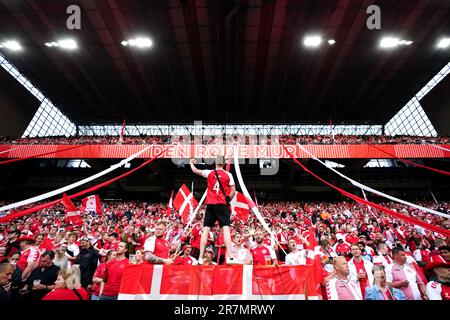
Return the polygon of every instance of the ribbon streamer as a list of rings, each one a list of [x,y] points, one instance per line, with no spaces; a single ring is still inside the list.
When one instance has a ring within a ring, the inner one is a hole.
[[[106,181],[97,185],[81,191],[75,194],[68,196],[71,199],[79,197],[88,193],[90,193],[109,185],[127,176],[144,167],[153,161],[161,156],[166,152],[167,148],[166,148],[154,157],[146,161],[137,167],[116,177]],[[10,214],[4,217],[0,218],[0,223],[12,220],[53,206],[61,202],[61,198],[44,204],[42,204],[34,207]]]
[[[107,174],[115,170],[129,162],[150,148],[151,148],[151,145],[123,160],[116,164],[111,166],[111,167],[89,177],[69,185],[46,193],[41,195],[37,196],[24,200],[2,207],[0,207],[0,212],[12,209],[29,204],[47,199],[48,198],[58,195],[87,183]]]
[[[347,180],[353,185],[361,189],[378,195],[389,199],[393,201],[401,203],[415,208],[432,214],[440,216],[445,218],[450,219],[450,215],[442,213],[438,211],[417,205],[409,202],[389,195],[377,190],[371,188],[352,179],[343,174],[335,169],[330,167],[319,159],[313,154],[309,152],[309,151],[299,144],[298,143],[299,148],[304,152],[310,155],[312,158],[343,178]]]
[[[43,153],[26,157],[20,158],[12,159],[1,161],[0,160],[0,165],[3,165],[16,162],[22,161],[26,160],[43,156],[50,154],[59,153],[65,151],[74,149],[82,147],[84,147],[84,145],[76,145],[78,146],[74,146],[59,150]],[[10,150],[7,151],[11,151],[11,148]]]
[[[277,239],[277,238],[270,229],[266,222],[259,211],[259,210],[252,200],[243,180],[243,178],[240,169],[237,152],[234,152],[234,159],[235,171],[242,191],[248,202],[251,209],[256,216],[259,221],[267,232],[269,233],[271,237],[273,237],[275,241],[278,245],[281,250],[286,254],[285,250],[282,248]]]
[[[416,163],[405,159],[399,158],[392,154],[377,147],[373,145],[370,144],[368,145],[396,159],[414,166],[417,167],[418,167],[432,171],[442,174],[450,176],[450,172],[442,170],[427,166]]]
[[[298,161],[290,151],[283,145],[286,152],[296,164],[300,166],[303,170],[330,187],[336,190],[345,196],[354,200],[359,203],[363,203],[394,217],[408,222],[414,225],[420,226],[426,229],[443,235],[450,238],[450,230],[444,229],[444,228],[429,224],[417,219],[401,214],[389,209],[371,202],[363,199],[357,196],[337,187],[330,183],[324,180],[315,174]]]

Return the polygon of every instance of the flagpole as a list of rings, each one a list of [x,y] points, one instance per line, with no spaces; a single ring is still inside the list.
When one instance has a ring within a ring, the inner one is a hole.
[[[184,235],[185,234],[187,229],[190,225],[191,224],[193,219],[196,215],[199,209],[202,205],[205,199],[206,199],[207,191],[206,189],[196,208],[192,214],[191,213],[189,219],[183,231]],[[175,257],[181,247],[181,242],[180,242],[175,253]]]

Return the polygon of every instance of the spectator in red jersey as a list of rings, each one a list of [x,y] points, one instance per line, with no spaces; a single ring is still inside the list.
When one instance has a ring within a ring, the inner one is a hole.
[[[124,242],[120,242],[117,249],[117,254],[115,259],[108,262],[106,265],[102,280],[104,283],[103,290],[98,300],[117,300],[124,270],[129,262],[125,255],[127,251],[127,244]]]
[[[32,236],[26,236],[18,239],[21,251],[21,256],[18,262],[17,266],[23,270],[22,276],[22,280],[25,281],[33,270],[33,269],[37,267],[40,257],[40,253],[38,249],[34,246],[35,240]]]
[[[236,263],[231,256],[231,246],[230,219],[231,213],[228,206],[230,201],[234,196],[236,191],[233,176],[228,172],[222,169],[225,163],[225,156],[217,156],[215,162],[215,170],[198,170],[195,166],[195,159],[191,159],[190,163],[191,169],[194,173],[207,179],[207,187],[208,191],[205,203],[207,206],[205,213],[204,228],[203,226],[202,235],[200,243],[199,264],[203,264],[203,257],[204,250],[207,244],[208,236],[210,231],[214,226],[215,222],[218,221],[221,228],[223,228],[225,246],[226,246],[227,263]]]
[[[41,299],[43,300],[89,300],[89,296],[87,290],[81,286],[80,277],[80,271],[77,265],[73,265],[68,269],[59,271],[57,279],[55,283],[55,288],[50,292]]]
[[[145,256],[145,260],[153,264],[160,264],[171,265],[173,262],[173,260],[169,258],[171,247],[168,241],[164,239],[164,236],[167,226],[166,222],[157,222],[155,229],[155,235],[147,239],[144,245]]]
[[[362,295],[364,301],[365,297],[365,288],[373,286],[374,280],[372,270],[373,264],[369,261],[364,260],[361,255],[361,251],[360,247],[356,244],[351,244],[351,253],[353,257],[351,259],[348,263],[349,269],[349,278],[359,284]]]
[[[278,265],[278,262],[275,251],[270,247],[265,245],[264,242],[265,236],[263,231],[257,230],[255,237],[256,245],[253,245],[251,251],[253,261],[254,265]]]
[[[191,256],[192,248],[192,246],[188,244],[184,246],[182,251],[183,253],[183,255],[181,256],[177,256],[174,260],[174,265],[197,265],[198,263],[197,259]]]
[[[105,262],[101,263],[97,268],[94,274],[93,279],[93,285],[91,289],[91,300],[99,300],[99,298],[103,290],[104,284],[103,280],[106,267],[107,263],[108,262],[115,259],[117,254],[118,253],[114,250],[109,250],[106,256],[105,257]]]

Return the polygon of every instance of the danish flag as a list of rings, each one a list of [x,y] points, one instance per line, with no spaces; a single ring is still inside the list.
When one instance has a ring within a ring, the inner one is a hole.
[[[98,214],[100,214],[102,213],[102,209],[100,199],[98,195],[91,195],[87,197],[82,199],[82,211],[86,211],[90,212],[94,211]]]
[[[190,212],[197,207],[198,203],[196,199],[194,198],[193,194],[184,183],[176,195],[174,200],[173,201],[173,205],[175,209],[179,212],[182,217],[183,224],[187,223],[189,215]]]
[[[63,195],[62,204],[64,205],[66,212],[66,219],[70,221],[72,224],[81,226],[82,224],[83,226],[83,221],[77,209],[68,196],[64,193]]]
[[[249,214],[250,208],[248,202],[246,198],[242,193],[236,192],[236,194],[230,203],[232,213],[235,213],[239,219],[245,222],[247,222]]]

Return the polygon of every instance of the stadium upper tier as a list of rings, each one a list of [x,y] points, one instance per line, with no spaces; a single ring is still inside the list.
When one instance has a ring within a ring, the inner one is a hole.
[[[227,145],[239,144],[248,145],[257,144],[261,145],[282,144],[325,144],[329,145],[334,144],[450,144],[450,137],[399,136],[375,135],[275,135],[253,135],[209,136],[198,136],[192,135],[188,136],[148,135],[143,136],[124,136],[121,142],[119,136],[85,136],[63,137],[50,137],[28,138],[11,139],[7,137],[0,137],[0,144],[23,145],[80,145],[84,144],[93,145],[98,144],[102,145],[109,144],[132,144],[136,145],[147,144],[180,144]]]

